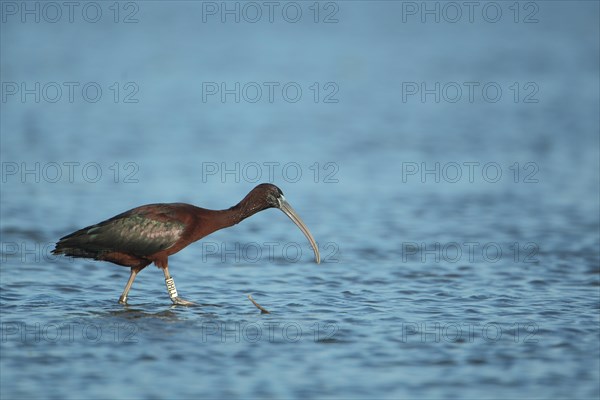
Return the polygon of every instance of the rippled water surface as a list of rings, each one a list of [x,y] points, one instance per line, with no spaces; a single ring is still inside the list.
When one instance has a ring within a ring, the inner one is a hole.
[[[3,399],[50,398],[597,398],[600,394],[600,309],[598,2],[521,2],[517,24],[509,3],[499,3],[503,18],[492,24],[475,12],[475,22],[422,21],[407,2],[322,2],[317,24],[311,3],[299,3],[304,16],[295,24],[282,19],[223,23],[205,8],[219,3],[157,1],[121,3],[120,21],[135,10],[136,24],[115,23],[110,3],[100,3],[105,16],[96,24],[84,20],[30,23],[5,12],[1,28],[2,82],[41,84],[39,103],[34,95],[6,94],[16,87],[3,85],[1,147],[2,157],[0,307],[0,394]],[[193,307],[170,306],[162,273],[151,265],[136,278],[127,307],[116,302],[128,278],[128,270],[108,263],[52,256],[49,252],[59,237],[144,203],[186,202],[213,209],[227,208],[241,199],[257,182],[278,184],[318,240],[324,262],[317,266],[305,238],[281,212],[269,209],[231,228],[217,232],[170,258],[170,269],[182,297],[199,303]],[[208,96],[206,90],[226,85],[272,82],[302,88],[302,99],[293,103],[280,96],[251,103],[251,94]],[[104,91],[99,102],[86,101],[77,90],[71,103],[64,82],[95,83]],[[502,88],[502,97],[494,103],[479,95],[469,102],[465,81]],[[440,83],[440,98],[406,94],[424,81],[430,90]],[[65,88],[61,100],[50,102],[52,86],[42,89],[50,81]],[[261,314],[246,297],[249,293],[272,314]],[[459,101],[452,100],[453,81],[465,91]],[[331,12],[337,23],[321,22]],[[537,22],[523,23],[532,11]]]

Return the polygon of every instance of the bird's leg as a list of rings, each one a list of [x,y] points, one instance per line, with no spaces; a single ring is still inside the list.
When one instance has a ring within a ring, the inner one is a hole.
[[[195,303],[185,300],[179,297],[173,278],[169,275],[168,266],[163,269],[163,271],[165,276],[165,280],[168,293],[173,303],[177,305],[183,305],[187,306],[190,305],[194,305]]]
[[[119,303],[122,304],[127,304],[127,299],[128,293],[138,272],[136,269],[132,268],[131,267],[131,271],[129,279],[122,294],[119,299]]]

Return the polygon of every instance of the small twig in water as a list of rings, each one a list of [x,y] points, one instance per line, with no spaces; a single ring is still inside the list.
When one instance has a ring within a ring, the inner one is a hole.
[[[248,299],[260,310],[261,310],[261,314],[262,313],[270,314],[270,312],[263,307],[254,300],[251,295],[248,295]]]

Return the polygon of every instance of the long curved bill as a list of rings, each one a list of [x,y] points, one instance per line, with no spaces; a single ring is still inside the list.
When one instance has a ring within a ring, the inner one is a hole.
[[[286,200],[282,195],[278,200],[281,211],[285,213],[299,228],[304,234],[309,241],[314,251],[315,255],[315,260],[318,265],[320,262],[320,256],[318,248],[316,243],[313,237],[307,227],[295,211]]]

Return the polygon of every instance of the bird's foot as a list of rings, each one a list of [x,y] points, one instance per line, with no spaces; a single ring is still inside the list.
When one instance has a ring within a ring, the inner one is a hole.
[[[171,299],[174,305],[178,305],[189,306],[196,305],[196,303],[189,301],[183,299],[177,296],[178,297],[172,297]]]
[[[127,305],[127,296],[120,296],[119,300],[119,304],[126,305]]]

